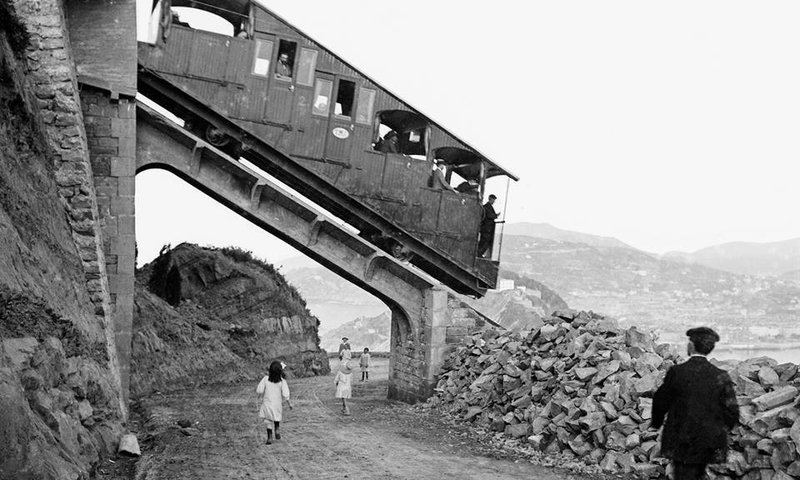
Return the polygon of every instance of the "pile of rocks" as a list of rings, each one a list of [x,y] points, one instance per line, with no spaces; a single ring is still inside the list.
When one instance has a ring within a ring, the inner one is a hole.
[[[669,368],[682,360],[676,348],[667,344],[656,345],[654,335],[634,328],[620,329],[615,320],[594,314],[569,310],[555,313],[538,329],[522,333],[487,331],[475,335],[451,354],[444,365],[432,404],[457,414],[494,432],[502,432],[549,454],[572,457],[610,472],[623,472],[655,477],[664,474],[666,461],[660,457],[658,432],[649,428],[653,394]],[[736,427],[731,437],[732,447],[726,464],[712,466],[715,478],[784,479],[800,476],[800,411],[798,407],[798,365],[778,363],[764,357],[743,362],[726,361],[718,363],[734,380],[741,409],[741,425]]]

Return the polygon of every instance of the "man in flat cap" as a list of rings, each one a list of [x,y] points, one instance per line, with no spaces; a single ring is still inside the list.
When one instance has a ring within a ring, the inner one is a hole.
[[[657,429],[664,425],[661,444],[661,455],[672,460],[675,480],[705,479],[706,466],[710,463],[724,462],[727,451],[727,438],[730,431],[738,422],[739,410],[733,384],[728,374],[710,363],[706,357],[713,349],[720,336],[709,327],[690,328],[685,334],[690,338],[687,346],[689,360],[671,368],[667,373],[663,383],[655,393],[652,408],[652,427]]]
[[[342,352],[346,350],[351,350],[348,337],[342,337],[342,340],[339,346],[339,359],[341,360],[343,355]]]

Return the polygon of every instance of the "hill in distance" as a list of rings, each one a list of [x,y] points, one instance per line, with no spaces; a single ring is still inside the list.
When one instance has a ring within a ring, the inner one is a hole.
[[[646,327],[680,339],[686,329],[702,323],[720,329],[729,343],[756,343],[750,327],[756,325],[785,333],[794,328],[800,309],[800,284],[791,280],[772,277],[754,277],[657,257],[632,248],[604,247],[539,238],[509,235],[504,239],[502,264],[504,268],[538,280],[559,293],[572,308],[593,311],[615,317],[625,324]]]
[[[669,252],[664,255],[665,258],[698,264],[731,272],[750,275],[775,276],[780,276],[787,273],[800,271],[800,237],[784,241],[763,243],[745,242],[734,242],[717,245],[701,249],[691,253],[681,252]]]
[[[520,223],[513,223],[505,225],[504,234],[509,235],[526,236],[573,243],[582,243],[588,245],[599,247],[609,247],[634,248],[615,238],[595,235],[584,233],[560,229],[547,223],[538,223],[522,222]]]

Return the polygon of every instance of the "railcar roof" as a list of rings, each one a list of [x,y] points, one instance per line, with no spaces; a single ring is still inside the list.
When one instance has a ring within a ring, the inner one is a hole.
[[[408,103],[354,66],[301,30],[285,19],[268,8],[261,1],[241,0],[209,0],[205,1],[193,0],[172,0],[171,5],[177,7],[185,7],[203,9],[205,7],[212,8],[216,14],[236,26],[242,19],[242,15],[247,16],[248,7],[251,3],[264,10],[293,29],[299,34],[311,40],[322,48],[326,50],[337,59],[375,84],[403,103]],[[520,180],[518,176],[491,160],[476,149],[433,120],[414,106],[413,108],[439,128],[468,147],[488,163],[487,178],[499,175],[505,175],[516,181]],[[153,9],[157,4],[159,0],[153,0]]]

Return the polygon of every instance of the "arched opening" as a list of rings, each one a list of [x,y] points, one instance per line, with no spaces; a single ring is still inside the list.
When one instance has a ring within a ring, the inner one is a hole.
[[[428,134],[429,121],[422,115],[412,112],[400,110],[385,110],[377,113],[376,118],[374,134],[373,149],[387,153],[396,153],[406,155],[423,160],[427,158],[428,148]]]
[[[138,253],[137,263],[140,267],[158,256],[160,250],[165,244],[177,245],[183,242],[220,247],[235,246],[273,264],[302,295],[310,312],[319,319],[320,346],[329,353],[335,353],[342,336],[348,336],[356,357],[365,347],[378,354],[375,358],[385,358],[391,355],[396,344],[403,345],[412,337],[410,323],[400,307],[395,306],[343,278],[243,217],[235,214],[225,205],[191,184],[177,172],[160,165],[137,173],[136,221]],[[169,202],[164,202],[163,192],[169,192]]]
[[[433,153],[433,158],[436,163],[443,163],[446,167],[446,172],[445,177],[449,184],[455,188],[457,192],[467,195],[472,195],[482,198],[483,188],[485,177],[485,169],[483,157],[472,151],[454,147],[443,147],[436,149]]]
[[[153,0],[152,11],[160,17],[162,37],[166,39],[169,35],[169,30],[175,26],[210,32],[228,36],[246,37],[252,35],[251,8],[250,3],[246,0],[221,0],[213,2],[197,2],[193,0]]]
[[[173,27],[178,26],[215,33],[227,36],[234,36],[235,25],[227,20],[223,17],[209,11],[190,7],[177,7],[173,6],[171,9],[171,22]]]

